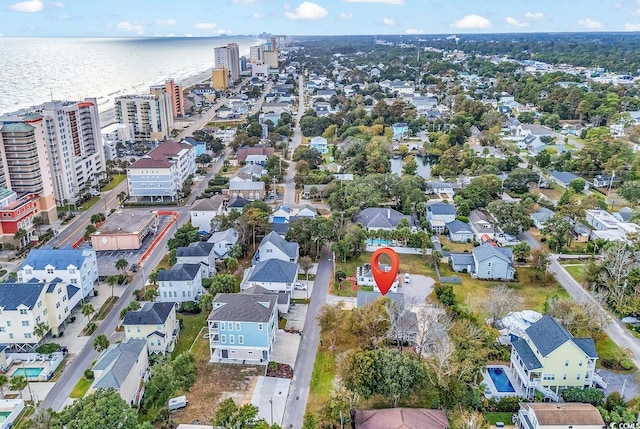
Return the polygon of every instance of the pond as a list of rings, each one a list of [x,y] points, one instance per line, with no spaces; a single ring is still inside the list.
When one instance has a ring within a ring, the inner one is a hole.
[[[431,178],[431,165],[429,161],[429,157],[425,156],[415,156],[416,161],[418,166],[416,173],[419,176],[425,179]],[[396,158],[392,157],[390,161],[391,161],[391,172],[399,176],[403,176],[402,175],[403,158]]]

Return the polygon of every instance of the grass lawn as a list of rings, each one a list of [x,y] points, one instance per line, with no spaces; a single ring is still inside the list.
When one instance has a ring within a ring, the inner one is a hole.
[[[35,410],[34,407],[26,406],[13,423],[13,428],[18,429],[28,429],[34,426],[30,419]]]
[[[92,383],[92,380],[88,380],[83,375],[74,387],[72,391],[69,396],[72,398],[83,398],[86,393],[89,389]]]
[[[158,264],[156,268],[156,270],[162,269],[166,269],[168,270],[172,268],[172,267],[169,263],[169,254],[167,254],[163,256],[161,260]]]
[[[502,422],[506,425],[512,425],[512,415],[515,413],[503,412],[487,412],[483,414],[490,425],[495,425],[496,422]]]
[[[549,198],[551,200],[559,200],[562,196],[564,194],[565,190],[560,187],[554,183],[552,183],[550,188],[546,189],[539,189],[538,192],[543,194]]]
[[[179,314],[178,317],[182,322],[182,324],[175,350],[173,351],[172,356],[174,357],[183,352],[189,350],[201,329],[207,325],[206,320],[209,312],[202,311],[201,313],[193,315],[191,314]]]
[[[112,176],[112,178],[111,182],[104,186],[101,190],[103,192],[112,190],[116,187],[123,181],[127,178],[126,174],[116,174]]]
[[[346,297],[353,297],[357,296],[357,292],[353,290],[353,286],[352,281],[348,280],[343,280],[340,284],[336,283],[334,288],[330,291],[334,295]]]
[[[435,273],[432,267],[427,265],[421,255],[417,255],[399,254],[400,262],[400,272],[407,272],[413,274],[420,274],[435,277]],[[358,266],[362,266],[366,263],[370,263],[372,253],[368,252],[363,252],[358,258],[349,260],[345,263],[337,261],[337,271],[341,270],[344,271],[347,277],[356,275],[356,270]],[[381,263],[385,263],[385,256],[380,259]]]
[[[457,252],[471,251],[473,248],[473,244],[469,243],[455,243],[450,241],[445,235],[439,237],[443,248],[448,248],[450,251]]]
[[[101,197],[100,196],[96,196],[94,197],[93,197],[78,207],[78,210],[83,210],[81,211],[87,210],[97,203],[101,200]]]
[[[582,285],[584,281],[584,276],[585,264],[562,264],[565,269],[578,283]]]
[[[311,378],[309,398],[307,405],[307,413],[316,413],[320,411],[330,398],[333,388],[333,383],[336,371],[335,355],[326,348],[319,348],[316,357]]]
[[[117,302],[118,298],[117,296],[110,296],[100,308],[95,317],[93,321],[99,321],[104,319],[111,310],[115,304]]]
[[[513,282],[503,282],[485,281],[471,278],[468,274],[456,273],[461,278],[463,283],[458,285],[453,286],[458,302],[463,306],[475,312],[482,313],[482,302],[489,294],[491,289],[501,284],[506,284],[509,288],[513,289],[522,300],[523,308],[542,311],[544,302],[548,296],[556,294],[559,298],[569,298],[568,294],[562,286],[550,275],[547,276],[546,284],[536,279],[534,270],[531,268],[518,268],[519,281]],[[443,263],[440,266],[442,276],[446,276],[450,274],[450,269],[443,270]]]
[[[608,360],[619,361],[628,355],[626,351],[615,343],[608,335],[604,334],[595,340],[596,349],[599,356],[597,363],[597,367],[602,368],[601,364],[603,360]],[[632,373],[636,371],[635,367],[630,370],[621,370],[615,371],[622,373]]]
[[[200,336],[197,340],[192,351],[196,359],[197,371],[196,381],[189,391],[184,393],[178,392],[178,394],[185,394],[190,402],[188,406],[171,414],[174,423],[191,423],[195,420],[208,423],[214,419],[218,404],[223,400],[229,397],[233,398],[235,402],[239,406],[250,402],[258,375],[265,375],[265,366],[210,363],[209,341]]]

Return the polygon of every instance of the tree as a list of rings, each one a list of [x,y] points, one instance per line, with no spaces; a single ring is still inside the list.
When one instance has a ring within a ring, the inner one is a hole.
[[[563,214],[556,213],[546,221],[541,231],[544,234],[549,236],[549,247],[558,252],[564,247],[568,241],[568,234],[571,228],[571,224],[570,223]]]
[[[238,261],[236,258],[228,257],[224,259],[224,263],[227,270],[231,273],[235,272],[239,265]]]
[[[44,224],[44,219],[39,215],[40,216],[35,216],[33,219],[33,224],[35,227],[37,231],[38,235],[40,235],[41,229],[41,228]]]
[[[403,165],[402,170],[404,175],[415,175],[417,171],[418,165],[415,159],[412,155],[408,155],[410,156],[405,157],[403,161]]]
[[[198,228],[193,226],[189,223],[187,223],[182,226],[178,228],[174,235],[168,242],[168,246],[170,250],[176,249],[179,247],[186,247],[191,243],[199,241],[200,237]]]
[[[342,374],[342,381],[346,389],[366,399],[379,395],[390,400],[391,406],[395,407],[400,399],[407,397],[415,391],[425,380],[425,369],[417,359],[409,355],[384,348],[380,348],[372,350],[363,350],[357,351],[349,356]]]
[[[390,315],[388,309],[389,298],[380,298],[364,307],[355,309],[349,313],[349,321],[348,319],[349,332],[360,342],[361,346],[368,348],[378,347],[386,340],[391,324]]]
[[[496,219],[499,225],[505,233],[515,236],[524,230],[528,229],[532,225],[532,220],[523,205],[515,203],[507,203],[503,201],[495,201],[488,204],[488,209]]]
[[[173,377],[177,385],[181,390],[186,391],[195,383],[197,370],[195,356],[188,352],[182,352],[175,357],[171,363],[172,367]]]
[[[114,389],[99,389],[94,393],[76,401],[71,405],[67,406],[63,411],[52,418],[50,429],[140,429],[146,426],[139,426],[137,422],[137,410],[133,408],[121,398],[119,393]]]
[[[111,295],[113,298],[114,294],[114,287],[117,283],[118,285],[118,276],[114,275],[110,275],[105,279],[106,283],[110,286],[111,290]]]
[[[218,274],[211,277],[210,293],[214,295],[218,293],[232,293],[237,292],[238,283],[235,277],[231,274]]]
[[[280,429],[278,425],[270,425],[263,419],[258,419],[258,408],[250,404],[246,404],[240,407],[237,406],[232,398],[227,398],[219,404],[214,421],[214,425],[223,429],[236,429],[240,428],[247,429]]]
[[[322,338],[328,341],[328,347],[331,352],[335,351],[335,345],[337,341],[340,327],[344,318],[344,307],[343,302],[339,302],[338,305],[324,305],[321,309],[317,317],[317,318],[321,331]]]
[[[525,168],[516,168],[510,172],[507,177],[503,183],[504,189],[512,191],[518,193],[522,193],[527,192],[529,187],[529,183],[533,182],[537,182],[539,177],[537,173],[531,169]]]
[[[545,274],[544,279],[546,285],[546,275],[548,267],[551,262],[548,252],[541,248],[533,248],[530,253],[532,265],[538,276],[543,273]]]
[[[586,180],[581,178],[577,178],[573,180],[569,183],[569,187],[577,193],[580,193],[584,191],[586,184]]]
[[[4,390],[5,386],[9,383],[9,379],[7,375],[5,374],[0,374],[0,394],[2,399],[4,399]]]
[[[159,271],[160,270],[156,269],[149,274],[148,279],[149,283],[154,286],[157,285],[158,281]]]
[[[198,155],[195,160],[196,163],[202,165],[208,165],[211,163],[212,159],[212,158],[209,154],[203,153],[199,155]]]
[[[491,289],[489,295],[484,300],[482,305],[486,313],[488,313],[492,322],[492,325],[495,327],[498,321],[504,317],[508,312],[521,307],[522,303],[521,299],[514,290],[503,284]]]
[[[84,239],[87,240],[89,239],[91,235],[97,231],[97,229],[94,224],[90,224],[86,226],[84,235]]]
[[[522,262],[526,261],[529,257],[531,252],[531,248],[527,242],[524,241],[517,244],[512,247],[513,254],[516,258],[517,261]]]
[[[49,325],[43,322],[40,322],[35,325],[33,332],[33,336],[34,335],[39,338],[44,338],[49,331],[50,329]]]
[[[106,217],[104,213],[101,212],[93,214],[90,218],[90,222],[95,225],[106,220]]]
[[[128,261],[124,258],[119,258],[115,263],[115,268],[118,270],[123,272],[124,273],[129,266],[129,265]]]
[[[93,345],[95,350],[99,353],[100,353],[105,350],[109,347],[110,343],[108,339],[105,334],[99,334],[94,340],[94,341]]]
[[[19,228],[15,233],[14,235],[14,239],[20,243],[20,245],[24,245],[23,240],[28,234],[28,233],[24,228]]]
[[[308,275],[313,266],[313,260],[308,256],[304,256],[300,258],[298,262],[301,270],[303,271],[306,276],[306,280],[308,281],[309,280]]]
[[[620,187],[617,193],[631,203],[636,204],[640,201],[640,180],[635,180],[631,181],[625,181]]]
[[[211,311],[212,307],[212,302],[214,297],[215,296],[210,293],[206,293],[200,296],[199,305],[202,310],[207,311]]]
[[[235,258],[237,259],[242,258],[244,253],[241,246],[237,244],[234,244],[229,250],[229,257]]]
[[[20,399],[24,398],[23,397],[22,391],[27,387],[28,383],[28,382],[25,376],[19,375],[21,376],[12,376],[9,382],[9,390],[14,391],[18,391]]]
[[[122,191],[117,196],[119,203],[123,203],[127,197],[129,195],[126,192]]]
[[[92,304],[87,302],[88,303],[84,303],[81,307],[81,314],[88,318],[88,321],[92,320],[91,319],[91,315],[95,313],[95,310]]]

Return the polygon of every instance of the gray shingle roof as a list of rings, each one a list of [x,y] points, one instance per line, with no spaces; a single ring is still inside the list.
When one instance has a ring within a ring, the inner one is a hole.
[[[33,309],[42,291],[47,285],[44,283],[0,283],[0,308],[7,310],[16,310],[21,305],[25,305],[28,309]]]
[[[542,368],[541,364],[528,344],[525,339],[519,339],[511,343],[512,345],[519,355],[523,362],[529,370],[533,370]]]
[[[227,242],[232,243],[236,243],[239,237],[239,233],[232,228],[230,228],[223,231],[219,231],[212,234],[210,238],[206,241],[210,243]]]
[[[359,223],[369,229],[384,228],[395,228],[402,219],[407,219],[407,221],[411,222],[411,217],[403,214],[393,209],[387,208],[367,208],[359,212],[354,218],[354,222]]]
[[[232,197],[227,205],[227,209],[229,210],[234,208],[237,209],[241,209],[246,205],[250,203],[250,201],[242,197],[236,196],[238,197]]]
[[[258,295],[263,294],[272,294],[277,297],[277,304],[288,304],[290,301],[290,292],[284,292],[272,291],[262,287],[255,285],[240,292],[246,294]]]
[[[264,323],[268,323],[277,303],[277,297],[273,294],[248,294],[218,293],[213,300],[213,308],[207,320],[222,321],[259,322]]]
[[[357,307],[362,308],[378,299],[383,297],[381,293],[373,291],[357,291]],[[383,296],[389,299],[399,305],[399,308],[404,308],[404,295],[401,293],[389,292]]]
[[[269,259],[269,260],[258,262],[254,267],[249,277],[248,281],[253,282],[294,283],[297,276],[298,268],[297,264],[276,259]]]
[[[139,311],[129,311],[125,313],[123,325],[153,325],[164,324],[176,305],[174,302],[158,302],[154,303],[146,303]]]
[[[449,231],[450,233],[455,234],[463,232],[473,233],[473,232],[470,225],[464,222],[457,220],[456,220],[446,223],[446,227]]]
[[[289,258],[294,259],[298,257],[299,251],[299,244],[294,242],[289,242],[273,231],[269,232],[262,240],[258,249],[259,253],[260,249],[265,243],[270,242],[285,253]]]
[[[206,198],[197,200],[192,204],[190,211],[217,211],[224,202],[226,198],[222,195],[215,195],[210,198]]]
[[[456,213],[455,207],[453,204],[439,203],[434,204],[429,204],[426,209],[434,215],[455,215]]]
[[[200,264],[175,264],[171,270],[160,270],[158,273],[158,281],[179,281],[194,280],[200,270]]]
[[[535,221],[541,224],[544,224],[547,220],[553,216],[554,212],[547,208],[543,207],[538,210],[530,215],[531,218]]]
[[[572,341],[573,337],[559,322],[549,315],[545,315],[544,317],[526,329],[526,333],[539,351],[544,356],[546,356],[568,341]]]
[[[598,358],[598,353],[597,353],[594,340],[591,338],[574,338],[573,341],[576,345],[590,357],[594,358]]]
[[[178,247],[176,253],[176,257],[202,257],[209,256],[214,246],[214,243],[198,241],[199,242],[191,243],[186,247]]]
[[[512,257],[512,250],[509,248],[501,248],[493,246],[487,243],[474,248],[472,251],[473,254],[478,261],[482,261],[492,257],[497,257],[507,262],[511,263]]]
[[[577,179],[581,177],[569,172],[559,171],[554,170],[549,172],[549,175],[553,177],[557,180],[568,185],[572,180]]]
[[[126,379],[146,345],[146,340],[138,339],[130,339],[126,342],[110,345],[108,349],[100,355],[96,363],[93,367],[94,371],[105,371],[100,378],[96,380],[93,386],[95,388],[110,388],[119,389]]]
[[[449,257],[450,257],[452,264],[454,265],[473,266],[474,264],[474,260],[472,254],[468,253],[450,253]]]

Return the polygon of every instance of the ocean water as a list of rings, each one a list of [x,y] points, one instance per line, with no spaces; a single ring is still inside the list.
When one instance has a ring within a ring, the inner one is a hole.
[[[0,114],[10,112],[40,104],[51,99],[78,100],[87,97],[97,97],[101,113],[113,108],[113,99],[118,95],[147,93],[149,86],[162,83],[169,77],[186,87],[208,78],[214,65],[214,48],[233,42],[239,43],[240,55],[248,55],[250,47],[263,41],[250,37],[223,37],[201,38],[178,37],[170,38],[0,38]]]

